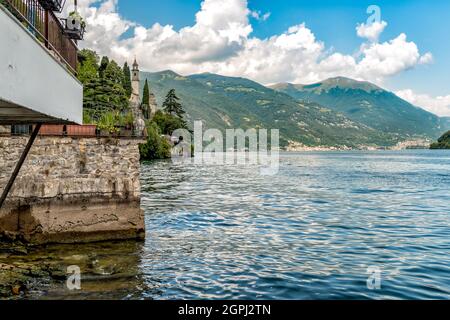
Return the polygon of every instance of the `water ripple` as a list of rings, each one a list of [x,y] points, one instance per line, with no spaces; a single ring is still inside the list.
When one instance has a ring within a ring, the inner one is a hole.
[[[142,165],[142,205],[145,210],[147,236],[145,243],[127,242],[50,246],[31,248],[27,255],[0,250],[0,262],[43,266],[52,271],[52,276],[33,279],[38,283],[21,298],[40,299],[97,299],[101,298],[140,299],[450,299],[450,153],[438,151],[407,151],[403,152],[345,152],[281,154],[280,173],[271,177],[259,175],[258,169],[247,166],[184,166],[167,161],[148,162]],[[68,265],[79,265],[83,271],[81,291],[68,291],[61,279]],[[380,268],[381,274],[381,289],[372,291],[367,288],[368,266]]]
[[[178,298],[187,299],[219,298],[226,299],[421,299],[450,298],[450,226],[450,204],[448,193],[450,186],[450,158],[440,153],[413,151],[409,152],[367,152],[282,154],[279,175],[272,177],[260,177],[257,170],[243,166],[185,167],[166,161],[151,162],[142,168],[143,203],[145,209],[148,234],[140,268],[149,283],[153,283],[155,277],[161,280],[157,294],[146,293],[147,297],[162,299]],[[368,266],[378,266],[382,272],[382,288],[371,292],[366,285]]]

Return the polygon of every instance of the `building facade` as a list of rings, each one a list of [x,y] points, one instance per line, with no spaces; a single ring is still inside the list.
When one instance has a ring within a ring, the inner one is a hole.
[[[140,94],[141,92],[141,86],[140,73],[139,66],[135,58],[133,65],[132,64],[131,77],[132,91],[130,99],[130,107],[134,117],[135,121],[135,127],[139,127],[138,121],[142,124],[141,119],[145,121],[153,118],[157,110],[157,104],[155,95],[149,90],[149,101],[142,101]]]
[[[76,79],[77,49],[76,43],[65,34],[63,23],[56,16],[54,12],[44,9],[37,0],[31,0],[26,2],[18,1],[8,1],[0,3],[0,70],[2,70],[0,78],[0,125],[50,123],[56,124],[65,123],[82,123],[83,93],[82,84]],[[36,15],[35,19],[27,20],[27,12],[31,12],[33,9]],[[47,26],[40,20],[43,15],[48,15]]]

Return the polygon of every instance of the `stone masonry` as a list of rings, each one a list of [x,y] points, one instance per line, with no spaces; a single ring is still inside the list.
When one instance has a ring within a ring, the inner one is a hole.
[[[143,141],[128,139],[98,138],[38,137],[35,142],[17,178],[4,206],[0,211],[0,236],[32,243],[69,243],[136,238],[144,238],[144,221],[143,212],[140,206],[140,184],[139,175],[140,169],[138,144]],[[3,190],[27,142],[28,137],[0,137],[0,192]]]

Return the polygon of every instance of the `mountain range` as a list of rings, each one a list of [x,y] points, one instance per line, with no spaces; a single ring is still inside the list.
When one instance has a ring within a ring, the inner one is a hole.
[[[263,128],[280,130],[280,145],[285,146],[295,143],[307,146],[344,146],[356,148],[371,146],[392,146],[402,141],[421,138],[434,140],[442,134],[450,123],[448,119],[440,118],[401,99],[394,94],[367,82],[361,82],[346,78],[333,78],[313,85],[281,84],[267,87],[245,78],[229,77],[207,73],[188,76],[182,76],[169,70],[155,73],[141,72],[141,82],[148,80],[151,91],[155,94],[158,105],[161,106],[167,92],[171,89],[175,89],[186,111],[188,123],[192,124],[194,120],[202,120],[206,128],[217,128],[223,130],[227,128]]]
[[[359,81],[342,77],[333,78],[317,83],[309,85],[300,85],[287,83],[283,84],[278,84],[271,87],[276,90],[284,92],[297,99],[318,103],[337,112],[341,112],[354,121],[362,123],[381,131],[397,134],[403,137],[407,137],[422,136],[432,138],[440,135],[445,128],[443,128],[445,120],[437,116],[411,104],[400,98],[393,93],[385,90],[371,83]]]

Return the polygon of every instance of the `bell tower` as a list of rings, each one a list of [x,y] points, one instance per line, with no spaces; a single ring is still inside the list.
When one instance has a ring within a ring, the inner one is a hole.
[[[134,121],[133,125],[134,125],[135,134],[139,136],[142,134],[145,127],[144,117],[141,109],[140,86],[139,67],[135,57],[131,72],[132,93],[130,99],[130,108],[133,115]]]
[[[140,87],[139,68],[138,64],[137,62],[135,57],[135,59],[132,68],[132,95],[136,95],[139,96],[140,92]]]

